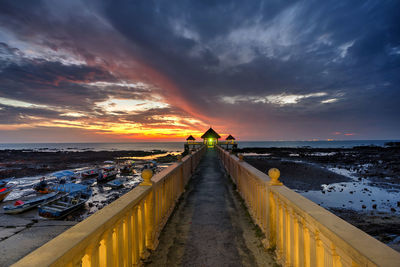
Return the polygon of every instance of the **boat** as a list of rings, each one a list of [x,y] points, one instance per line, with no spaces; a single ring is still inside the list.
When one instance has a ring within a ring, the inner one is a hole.
[[[97,182],[104,182],[109,181],[115,178],[117,174],[117,171],[115,170],[111,170],[113,171],[106,171],[100,172],[97,178]]]
[[[10,181],[14,179],[14,177],[12,178],[4,179],[0,180],[0,187],[5,187]]]
[[[110,165],[112,166],[105,166],[101,169],[104,171],[108,172],[116,170],[116,166],[114,165]]]
[[[143,171],[145,169],[150,169],[154,172],[155,172],[158,166],[157,162],[153,160],[146,162],[142,168],[141,170]]]
[[[33,189],[39,193],[43,194],[47,194],[51,191],[48,183],[45,179],[45,177],[42,177],[40,180],[40,182],[34,185],[33,188]]]
[[[11,192],[16,185],[14,184],[10,185],[2,187],[0,187],[0,202],[4,200]]]
[[[51,219],[60,219],[82,207],[92,195],[92,190],[86,186],[85,190],[79,191],[75,191],[62,196],[62,197],[58,198],[47,203],[39,206],[39,216]]]
[[[86,190],[87,186],[81,184],[71,183],[61,183],[53,185],[50,188],[50,190],[59,192],[70,193]]]
[[[91,178],[95,177],[99,175],[99,170],[97,169],[91,169],[84,171],[81,173],[81,177],[84,178]]]
[[[120,169],[120,173],[123,174],[132,174],[134,171],[134,163],[130,163],[132,164],[127,164],[123,165]]]
[[[9,214],[17,214],[28,210],[38,206],[38,205],[56,198],[57,196],[61,196],[56,192],[52,192],[52,193],[27,200],[26,201],[20,200],[15,201],[14,205],[9,205],[3,206],[4,213]]]
[[[123,186],[123,182],[119,179],[116,179],[112,180],[108,182],[107,181],[107,185],[113,188],[118,188]]]

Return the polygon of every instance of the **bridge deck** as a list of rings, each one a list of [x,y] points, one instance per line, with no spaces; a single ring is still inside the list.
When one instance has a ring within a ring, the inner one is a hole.
[[[261,243],[262,237],[252,222],[246,210],[234,190],[232,184],[226,175],[214,149],[208,149],[193,177],[183,198],[161,234],[159,246],[149,259],[147,265],[152,266],[274,266],[274,261],[271,255],[265,251]]]

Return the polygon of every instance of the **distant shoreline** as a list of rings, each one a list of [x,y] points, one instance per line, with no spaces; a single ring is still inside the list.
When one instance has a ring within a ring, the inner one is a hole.
[[[183,151],[184,142],[166,141],[168,142],[143,142],[109,143],[103,142],[81,143],[0,143],[0,150],[31,150],[44,152],[49,151],[69,151],[73,152],[86,151],[116,151],[133,150],[150,151],[154,150],[175,151]],[[333,141],[238,141],[238,148],[246,148],[244,147],[252,148],[256,147],[265,148],[269,148],[273,147],[282,148],[288,147],[293,148],[309,147],[314,148],[351,148],[357,146],[383,146],[388,142],[400,142],[397,140],[345,140],[343,141],[335,140]]]

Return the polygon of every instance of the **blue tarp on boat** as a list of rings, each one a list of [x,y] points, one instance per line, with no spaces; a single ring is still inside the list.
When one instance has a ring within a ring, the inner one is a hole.
[[[73,171],[67,170],[62,170],[64,171],[59,171],[52,174],[52,176],[54,176],[58,178],[61,178],[67,176],[71,176],[75,173]]]
[[[68,183],[64,184],[60,184],[52,186],[51,189],[57,191],[66,192],[70,192],[83,191],[87,189],[87,186],[80,184],[71,183]]]

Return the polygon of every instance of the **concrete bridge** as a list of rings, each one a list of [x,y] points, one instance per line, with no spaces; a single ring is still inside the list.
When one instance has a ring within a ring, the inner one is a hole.
[[[249,165],[239,158],[218,146],[214,148],[201,147],[153,177],[151,171],[144,171],[142,184],[106,207],[65,232],[20,260],[13,266],[134,266],[138,265],[161,266],[273,266],[277,264],[284,266],[400,266],[400,254],[370,236],[284,186],[279,181],[279,172],[275,170],[270,171],[268,176]]]

